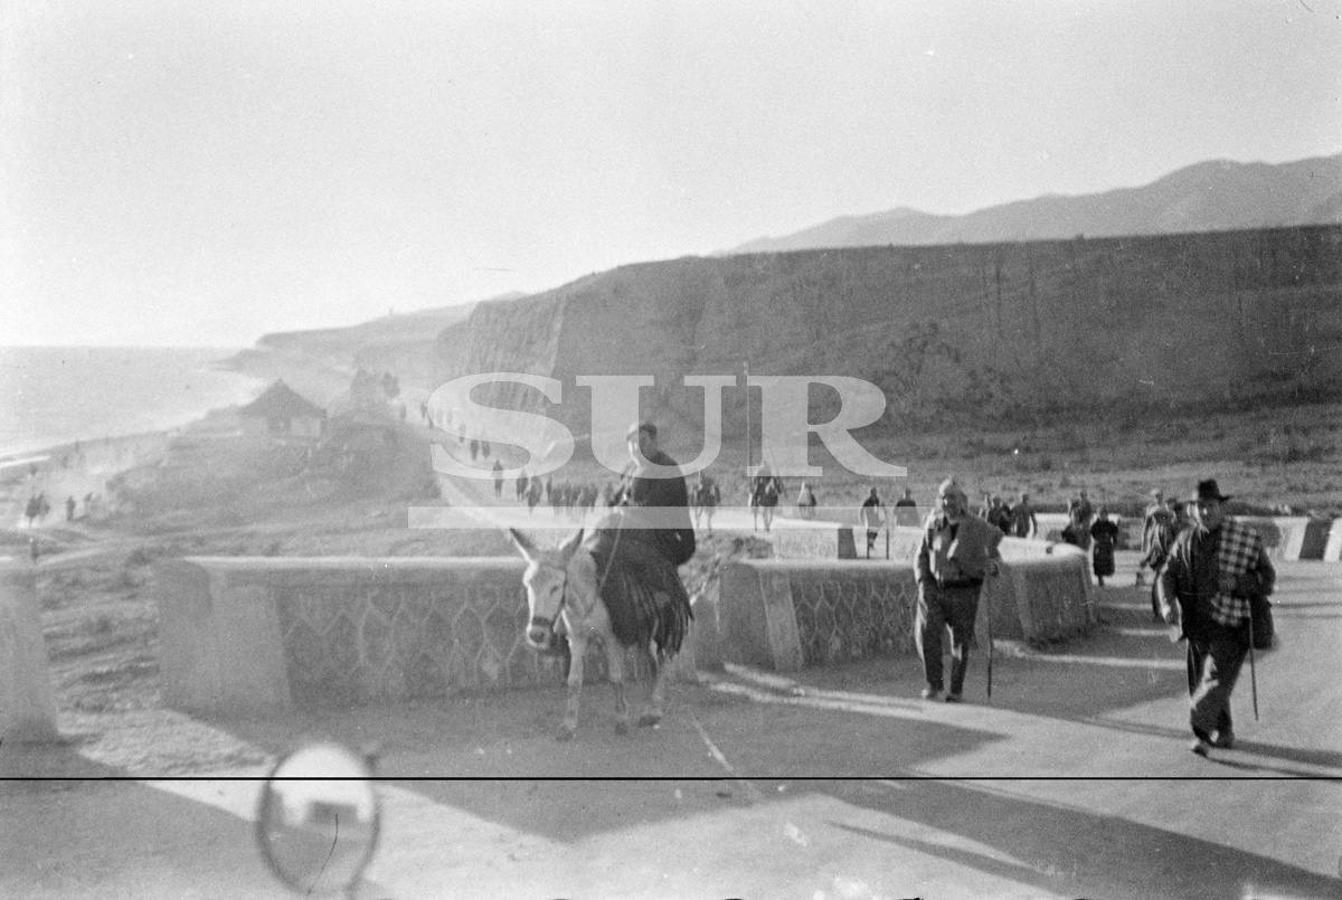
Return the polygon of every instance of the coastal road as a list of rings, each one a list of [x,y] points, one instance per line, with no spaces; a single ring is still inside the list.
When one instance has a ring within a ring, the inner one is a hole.
[[[491,481],[476,481],[446,476],[438,476],[439,494],[448,505],[410,507],[408,524],[413,528],[513,528],[530,532],[554,532],[555,543],[580,527],[592,527],[599,521],[604,511],[601,507],[584,515],[553,508],[545,501],[533,508],[514,500],[512,483],[505,484],[502,498],[495,498]],[[716,508],[711,523],[714,532],[765,535],[762,518],[749,506],[724,505]],[[803,520],[792,515],[793,509],[785,504],[778,507],[772,521],[772,528],[779,530],[833,529],[839,525],[837,510],[821,510],[830,514],[828,519]],[[846,514],[848,525],[856,525],[856,510]],[[706,523],[696,523],[700,531]]]
[[[1335,672],[1342,635],[1342,564],[1282,563],[1277,612],[1283,646],[1257,659],[1259,718],[1254,720],[1247,672],[1234,697],[1239,747],[1203,759],[1188,752],[1182,652],[1151,619],[1142,591],[1123,587],[1104,592],[1104,629],[1049,652],[1018,649],[997,658],[992,702],[983,695],[983,660],[976,660],[965,705],[923,703],[916,659],[895,658],[779,676],[738,667],[675,688],[661,727],[614,735],[608,690],[589,688],[576,741],[561,745],[550,737],[562,703],[561,690],[521,691],[342,713],[298,713],[283,720],[197,722],[272,751],[311,735],[384,745],[378,787],[386,824],[363,897],[789,897],[806,898],[991,897],[1337,897],[1342,859],[1342,685]],[[249,843],[258,767],[181,780],[7,782],[0,786],[0,895],[34,897],[279,897]],[[126,776],[75,743],[40,751],[43,772],[77,777]]]

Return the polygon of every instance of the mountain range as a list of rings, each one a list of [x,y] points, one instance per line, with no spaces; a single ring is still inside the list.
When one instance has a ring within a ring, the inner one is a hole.
[[[1147,185],[1078,196],[1048,195],[986,208],[962,215],[937,215],[906,207],[860,216],[843,216],[785,236],[758,238],[718,254],[765,253],[809,249],[889,245],[904,246],[1021,241],[1258,229],[1342,223],[1342,154],[1279,164],[1209,161],[1179,169]]]

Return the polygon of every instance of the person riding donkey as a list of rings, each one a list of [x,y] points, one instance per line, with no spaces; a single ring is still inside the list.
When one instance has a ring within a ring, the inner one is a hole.
[[[613,629],[624,643],[655,641],[667,656],[678,651],[692,617],[688,595],[677,568],[690,560],[696,551],[696,539],[688,506],[688,488],[677,462],[658,447],[658,430],[652,422],[640,422],[630,428],[626,439],[631,462],[626,468],[613,503],[620,513],[614,527],[600,528],[585,542],[599,565],[601,595],[609,610]]]
[[[639,722],[649,725],[659,719],[665,676],[662,666],[678,653],[693,617],[689,597],[677,569],[695,553],[696,541],[689,514],[687,485],[676,462],[658,448],[656,425],[643,421],[630,428],[627,443],[631,459],[612,504],[612,513],[584,540],[581,530],[557,551],[544,552],[519,533],[509,531],[515,544],[531,565],[525,578],[532,615],[526,642],[542,654],[563,656],[570,694],[561,738],[573,737],[583,674],[582,652],[593,635],[605,642],[613,683],[622,684],[622,648],[637,647],[653,665],[653,711]],[[624,728],[622,686],[616,689],[621,716],[618,728]],[[545,570],[561,570],[558,575],[541,576]]]

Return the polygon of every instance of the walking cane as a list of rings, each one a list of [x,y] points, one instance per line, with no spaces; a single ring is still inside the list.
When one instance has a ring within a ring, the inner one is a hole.
[[[991,603],[992,591],[989,589],[987,604],[987,635],[989,647],[989,651],[987,665],[987,697],[991,701],[992,693],[992,682],[994,650],[993,646],[992,627],[992,618]]]
[[[1259,720],[1258,700],[1256,684],[1256,674],[1254,648],[1254,640],[1252,615],[1250,615],[1249,622],[1249,658],[1251,674],[1251,691],[1255,721]]]

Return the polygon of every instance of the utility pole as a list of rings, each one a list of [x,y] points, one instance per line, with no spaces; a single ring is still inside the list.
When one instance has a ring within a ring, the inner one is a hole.
[[[746,453],[746,473],[749,480],[752,461],[751,428],[751,419],[749,377],[749,364],[747,359],[743,363],[745,381],[746,415],[745,445]]]

